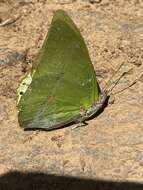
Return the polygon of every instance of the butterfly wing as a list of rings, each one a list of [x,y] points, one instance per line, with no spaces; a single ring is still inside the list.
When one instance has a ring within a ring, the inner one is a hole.
[[[21,126],[25,128],[42,128],[51,129],[59,127],[77,119],[81,117],[80,112],[81,109],[88,109],[94,102],[98,101],[100,93],[96,79],[94,69],[89,56],[88,51],[85,44],[83,39],[80,33],[73,22],[65,12],[59,9],[54,15],[51,26],[50,30],[47,36],[43,46],[38,56],[37,60],[33,66],[31,73],[32,81],[28,87],[26,91],[22,96],[18,104],[19,112],[19,121]]]

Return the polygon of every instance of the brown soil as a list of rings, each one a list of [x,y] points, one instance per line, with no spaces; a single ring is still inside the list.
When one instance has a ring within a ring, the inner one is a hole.
[[[134,181],[143,182],[143,81],[143,0],[103,0],[99,1],[93,0],[31,0],[29,1],[25,0],[0,0],[0,174],[5,176],[1,178],[3,186],[8,184],[10,175],[5,173],[14,171],[25,172],[22,176],[29,172],[39,172],[47,174],[65,175],[96,179],[121,181]],[[118,66],[124,62],[124,65],[114,80],[120,76],[124,72],[131,70],[126,76],[122,78],[112,93],[115,93],[128,86],[135,80],[138,79],[136,84],[122,92],[111,96],[115,100],[113,104],[109,104],[103,112],[97,117],[89,121],[87,126],[72,130],[73,126],[49,132],[41,131],[24,131],[19,126],[17,118],[16,99],[16,90],[20,81],[28,67],[25,62],[25,56],[29,62],[31,62],[41,46],[50,25],[53,13],[56,9],[63,9],[71,16],[83,35],[89,50],[94,66],[97,71],[103,76],[98,79],[103,81],[101,87],[109,79]],[[45,189],[39,186],[37,189]],[[11,184],[8,188],[6,189],[11,189]],[[28,185],[27,189],[31,189]]]

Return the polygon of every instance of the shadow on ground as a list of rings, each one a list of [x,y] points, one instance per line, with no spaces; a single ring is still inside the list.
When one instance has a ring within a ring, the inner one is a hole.
[[[60,176],[53,175],[49,174],[37,173],[28,172],[30,173],[15,172],[11,172],[5,174],[0,177],[0,190],[143,190],[143,185],[141,184],[129,182],[118,182],[108,181],[96,180],[79,178]]]

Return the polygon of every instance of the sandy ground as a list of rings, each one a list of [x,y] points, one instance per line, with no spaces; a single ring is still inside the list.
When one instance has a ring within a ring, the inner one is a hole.
[[[11,185],[20,181],[17,177],[21,175],[24,182],[28,172],[41,173],[41,178],[37,176],[35,180],[26,184],[25,189],[31,189],[30,185],[40,179],[46,179],[44,175],[53,174],[63,176],[76,176],[82,178],[88,178],[115,181],[126,181],[143,182],[143,80],[143,0],[103,0],[99,1],[95,0],[58,0],[33,0],[29,1],[19,0],[0,0],[0,171],[1,177],[0,186],[6,187],[2,189],[11,189]],[[97,78],[102,81],[101,86],[108,80],[120,64],[125,63],[115,79],[116,80],[123,72],[131,70],[125,77],[124,76],[114,90],[111,98],[115,100],[113,104],[109,104],[103,112],[97,117],[89,121],[87,126],[73,130],[73,126],[49,132],[41,131],[24,131],[19,126],[17,118],[16,99],[16,90],[20,81],[28,67],[26,62],[32,62],[42,44],[51,22],[53,11],[59,9],[63,9],[69,14],[76,24],[84,37],[90,53],[92,61],[97,72],[101,72],[102,77]],[[136,84],[121,93],[115,94],[118,91],[128,86],[136,79],[138,79]],[[39,182],[37,189],[46,189],[46,187],[41,187]],[[143,186],[138,187],[134,187],[130,189],[143,189]],[[19,183],[19,186],[12,189],[22,189]],[[20,172],[16,175],[14,171]],[[12,182],[16,177],[17,181]]]

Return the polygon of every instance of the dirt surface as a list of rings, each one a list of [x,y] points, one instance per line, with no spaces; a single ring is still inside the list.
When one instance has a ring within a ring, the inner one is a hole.
[[[76,176],[86,178],[121,181],[130,181],[143,182],[143,81],[143,0],[100,0],[102,1],[92,0],[33,0],[29,1],[19,0],[12,1],[0,0],[0,174],[5,176],[7,172],[12,172],[16,170],[20,172],[39,172],[47,174],[53,174],[65,176]],[[80,30],[87,44],[94,67],[101,76],[97,78],[101,83],[101,87],[109,79],[120,64],[124,64],[114,81],[124,72],[130,70],[129,74],[122,78],[114,90],[110,103],[99,116],[89,121],[87,126],[72,130],[73,126],[49,132],[41,131],[24,131],[19,126],[17,117],[16,100],[16,90],[22,77],[29,66],[26,62],[32,62],[40,48],[50,25],[53,13],[56,9],[63,9],[70,15]],[[120,93],[117,92],[128,86],[136,79],[138,79],[136,84]]]

